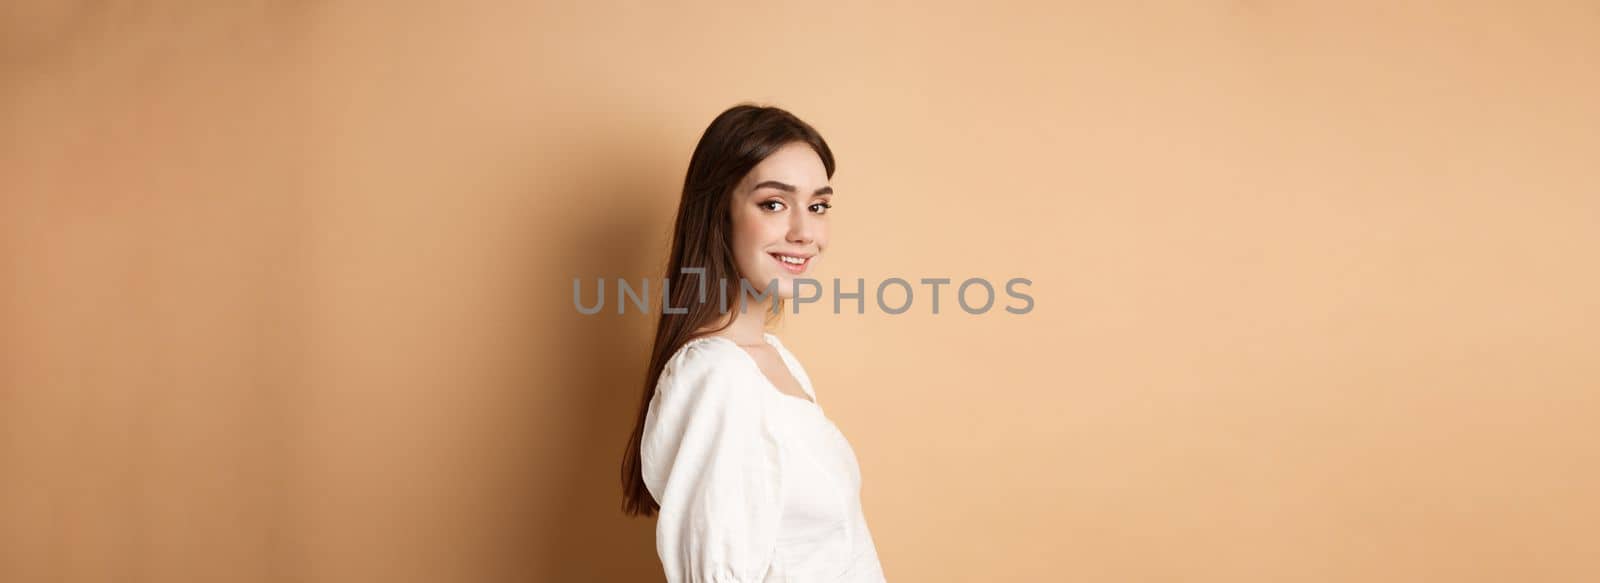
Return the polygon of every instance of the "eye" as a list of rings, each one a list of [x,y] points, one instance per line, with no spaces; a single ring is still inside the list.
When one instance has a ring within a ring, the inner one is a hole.
[[[780,210],[785,205],[781,201],[775,199],[769,200],[758,203],[758,207],[762,208],[765,210],[774,211]],[[775,205],[779,208],[771,208],[767,205]]]
[[[813,212],[817,214],[826,214],[828,210],[832,208],[831,203],[824,202],[822,203],[816,203],[811,206]]]

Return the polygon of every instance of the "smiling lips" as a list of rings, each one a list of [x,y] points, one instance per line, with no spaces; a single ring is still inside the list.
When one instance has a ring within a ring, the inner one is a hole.
[[[782,267],[792,273],[798,274],[804,272],[808,266],[810,261],[813,256],[807,255],[794,255],[778,253],[769,253]]]

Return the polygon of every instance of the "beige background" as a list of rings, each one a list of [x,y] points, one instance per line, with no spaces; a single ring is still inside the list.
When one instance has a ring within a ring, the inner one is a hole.
[[[0,581],[659,581],[651,523],[618,514],[617,464],[642,379],[651,320],[638,314],[580,317],[571,305],[571,277],[659,277],[681,177],[698,134],[718,111],[745,99],[784,106],[820,128],[840,156],[829,277],[1030,277],[1037,308],[1027,316],[916,310],[902,316],[801,313],[778,330],[811,371],[826,410],[853,442],[864,470],[864,503],[891,581],[1589,581],[1600,579],[1600,207],[1600,10],[1592,3],[1203,2],[964,5],[817,3],[406,3],[300,2],[7,2],[0,10],[0,274]]]

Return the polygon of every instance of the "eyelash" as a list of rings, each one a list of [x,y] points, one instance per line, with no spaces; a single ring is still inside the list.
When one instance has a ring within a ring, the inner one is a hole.
[[[816,203],[812,205],[813,207],[820,206],[823,210],[815,214],[826,214],[828,210],[832,208],[831,203],[824,202],[822,203]],[[785,204],[781,201],[773,199],[775,200],[769,200],[758,203],[758,206],[766,210],[771,210],[765,205],[774,204]]]

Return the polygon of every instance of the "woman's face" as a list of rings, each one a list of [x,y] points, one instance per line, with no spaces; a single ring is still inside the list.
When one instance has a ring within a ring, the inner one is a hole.
[[[814,150],[804,142],[792,142],[773,153],[752,169],[733,190],[731,215],[733,255],[740,273],[759,293],[775,280],[777,284],[777,295],[784,298],[793,297],[795,278],[814,278],[815,264],[828,243],[829,219],[827,214],[832,195],[825,166]]]

